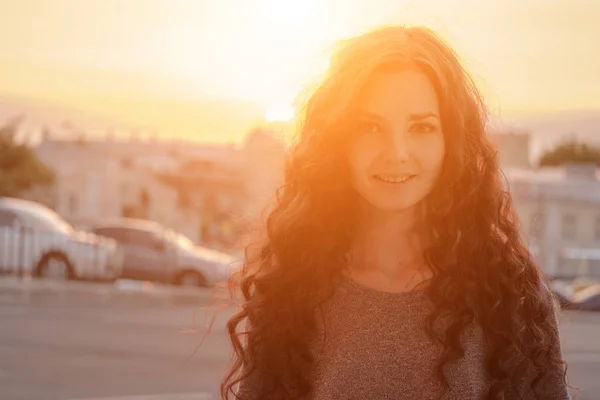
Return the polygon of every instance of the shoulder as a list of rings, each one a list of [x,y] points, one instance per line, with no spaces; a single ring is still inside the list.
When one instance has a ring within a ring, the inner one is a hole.
[[[556,300],[556,298],[548,280],[542,277],[539,284],[539,292],[541,296],[543,303],[544,307],[548,310],[549,314],[553,316],[556,319],[557,314],[560,309]]]

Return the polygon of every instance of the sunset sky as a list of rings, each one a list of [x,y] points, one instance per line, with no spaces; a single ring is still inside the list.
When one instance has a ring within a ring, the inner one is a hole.
[[[286,108],[303,85],[311,82],[325,66],[329,46],[336,40],[385,23],[425,24],[437,30],[453,44],[476,77],[493,108],[505,112],[600,108],[600,1],[591,0],[223,0],[0,0],[0,94],[37,98],[127,121],[145,124],[177,134],[203,132],[212,139],[235,137],[230,131],[252,124],[257,112],[270,107],[270,115]],[[214,112],[218,104],[237,103],[235,116]],[[215,103],[208,116],[202,104]]]

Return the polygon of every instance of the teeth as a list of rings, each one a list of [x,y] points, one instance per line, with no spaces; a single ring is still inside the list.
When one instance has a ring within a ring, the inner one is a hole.
[[[406,181],[412,177],[411,175],[397,176],[381,176],[377,175],[376,178],[382,181],[389,183],[401,183]]]

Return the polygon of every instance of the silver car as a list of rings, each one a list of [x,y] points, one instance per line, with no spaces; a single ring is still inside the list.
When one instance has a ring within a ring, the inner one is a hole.
[[[151,221],[132,219],[121,219],[114,221],[106,221],[94,227],[93,232],[97,234],[116,240],[124,251],[123,279],[145,280],[189,286],[209,286],[226,281],[232,272],[239,266],[235,258],[227,254],[195,245],[191,240],[182,234]]]
[[[63,280],[83,280],[114,281],[121,275],[123,255],[116,241],[85,232],[76,231],[56,213],[47,207],[34,202],[11,198],[0,198],[0,273],[26,275]]]

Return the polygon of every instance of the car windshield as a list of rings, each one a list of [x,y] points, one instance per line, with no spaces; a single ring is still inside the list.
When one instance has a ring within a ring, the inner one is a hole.
[[[196,248],[195,244],[186,236],[178,232],[172,231],[174,230],[169,230],[166,235],[169,240],[177,246],[186,249],[192,250]]]
[[[228,255],[220,252],[199,246],[193,243],[191,239],[184,235],[178,232],[170,231],[167,235],[176,245],[183,249],[190,250],[195,254],[205,259],[226,264],[231,264],[234,259]]]
[[[177,241],[182,247],[189,248],[195,248],[195,244],[186,236],[182,234],[178,233],[177,236]]]
[[[23,214],[22,214],[26,221],[26,222],[30,224],[32,228],[47,231],[59,233],[69,234],[73,232],[73,227],[69,224],[56,213],[51,210],[41,206],[32,206],[27,208]]]

